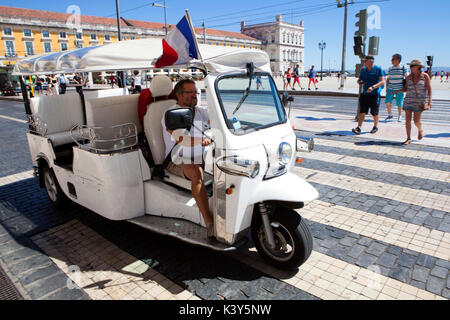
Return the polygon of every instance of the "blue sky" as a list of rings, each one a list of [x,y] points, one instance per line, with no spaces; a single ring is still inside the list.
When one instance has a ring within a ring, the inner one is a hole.
[[[185,8],[189,10],[195,26],[201,26],[202,20],[206,19],[206,26],[218,29],[240,32],[240,20],[246,20],[248,24],[274,20],[277,13],[284,13],[283,19],[288,22],[298,23],[302,18],[305,22],[305,69],[311,65],[320,66],[320,51],[317,44],[322,40],[328,44],[324,52],[324,70],[329,67],[340,69],[341,64],[344,8],[337,9],[335,0],[301,0],[297,1],[279,0],[228,0],[224,1],[198,0],[189,1],[177,0],[166,0],[168,23],[175,24],[183,16]],[[386,69],[390,64],[390,58],[393,53],[402,53],[405,62],[415,58],[421,58],[425,63],[427,55],[434,55],[434,66],[450,66],[450,0],[402,0],[380,1],[355,0],[355,4],[349,6],[348,15],[347,50],[346,69],[352,69],[359,59],[353,55],[353,36],[356,29],[355,24],[357,20],[355,14],[371,5],[377,5],[380,10],[380,29],[369,30],[369,36],[380,36],[380,50],[375,62]],[[23,0],[2,1],[2,5],[59,12],[65,12],[69,5],[79,5],[82,14],[89,15],[115,17],[115,0],[78,0],[41,0],[37,1]],[[121,16],[131,19],[164,22],[163,9],[150,6],[153,1],[141,0],[126,1],[120,0]]]

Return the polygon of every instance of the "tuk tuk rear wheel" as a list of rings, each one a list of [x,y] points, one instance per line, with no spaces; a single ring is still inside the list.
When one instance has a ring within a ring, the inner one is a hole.
[[[303,218],[297,212],[292,209],[284,207],[277,207],[274,212],[270,217],[275,244],[276,245],[273,250],[266,239],[266,232],[258,209],[254,214],[254,218],[252,222],[251,234],[253,242],[259,254],[267,261],[278,268],[285,269],[295,269],[304,263],[309,257],[312,251],[313,244],[311,231]]]
[[[47,166],[45,166],[43,170],[43,176],[44,186],[46,190],[48,196],[53,205],[58,208],[62,208],[66,206],[69,202],[68,197],[64,193],[60,186],[54,173],[52,169]]]

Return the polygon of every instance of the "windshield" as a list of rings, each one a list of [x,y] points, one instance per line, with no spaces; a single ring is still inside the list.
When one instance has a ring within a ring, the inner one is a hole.
[[[281,102],[273,80],[268,74],[255,74],[251,80],[251,86],[249,77],[245,75],[228,76],[219,78],[216,87],[217,92],[224,116],[230,131],[236,134],[244,134],[266,127],[286,122],[286,114]]]

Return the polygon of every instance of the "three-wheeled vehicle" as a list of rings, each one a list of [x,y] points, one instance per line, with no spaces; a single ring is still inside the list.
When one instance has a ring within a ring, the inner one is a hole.
[[[208,148],[205,159],[205,184],[208,190],[209,205],[214,219],[215,241],[210,241],[206,235],[205,224],[191,192],[191,181],[169,173],[158,174],[165,159],[165,148],[161,122],[166,110],[174,108],[176,101],[168,98],[174,87],[168,76],[155,76],[150,84],[151,100],[142,120],[139,116],[140,95],[129,95],[122,89],[105,90],[28,98],[24,93],[24,102],[29,121],[28,141],[35,172],[52,202],[61,208],[71,200],[109,219],[128,221],[153,231],[217,250],[232,250],[245,243],[250,234],[257,251],[271,263],[280,268],[296,268],[306,261],[312,250],[312,236],[306,223],[296,210],[318,197],[316,189],[292,172],[296,159],[296,151],[312,149],[313,143],[296,137],[271,74],[268,54],[259,50],[199,45],[203,61],[193,60],[179,68],[196,68],[204,71],[207,108],[210,119],[210,128],[199,128],[214,141]],[[150,70],[162,52],[161,39],[140,39],[31,57],[20,61],[15,65],[14,74],[18,76],[127,70]],[[178,110],[169,121],[179,129],[190,127],[192,118],[187,110]]]

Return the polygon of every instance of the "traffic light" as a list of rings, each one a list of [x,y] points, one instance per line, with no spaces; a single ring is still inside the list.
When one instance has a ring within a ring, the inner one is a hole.
[[[359,17],[359,21],[356,22],[355,26],[359,28],[355,35],[358,36],[366,37],[367,35],[367,20],[368,16],[367,11],[365,8],[364,10],[360,10],[360,12],[355,15],[358,19]]]
[[[433,56],[427,56],[427,65],[431,67],[433,64]]]
[[[379,47],[379,42],[380,38],[378,37],[372,36],[374,37],[370,37],[369,42],[369,55],[375,56],[378,55]]]
[[[354,39],[354,44],[355,44],[353,48],[354,48],[354,53],[356,56],[360,56],[364,55],[363,50],[363,46],[362,37],[360,36],[355,36]]]

